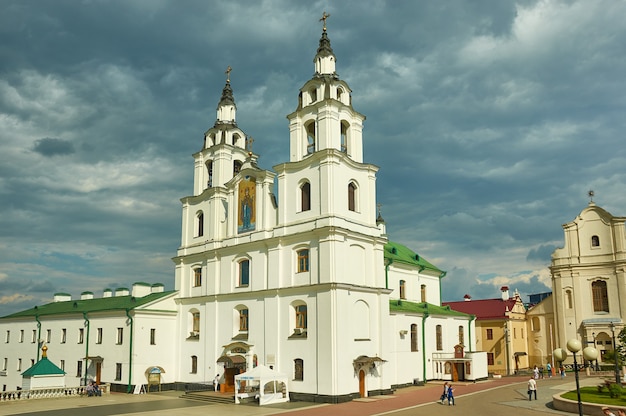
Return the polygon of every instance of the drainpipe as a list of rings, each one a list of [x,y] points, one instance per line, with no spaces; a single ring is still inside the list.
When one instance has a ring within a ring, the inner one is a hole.
[[[87,315],[87,312],[83,312],[84,324],[86,328],[86,337],[85,356],[85,373],[84,380],[85,386],[87,383],[87,370],[88,366],[89,348],[89,340],[90,326],[90,322]]]
[[[427,309],[422,318],[422,344],[423,366],[423,378],[424,384],[426,381],[426,367],[427,363],[426,358],[426,345],[425,338],[426,340],[425,327],[425,322],[428,317],[429,317],[429,313]],[[427,308],[428,303],[427,305],[426,303],[426,308]]]
[[[469,348],[469,352],[472,352],[472,348],[473,342],[472,344],[471,329],[471,323],[476,319],[476,315],[472,315],[468,326],[468,338]]]
[[[126,315],[128,318],[130,322],[130,329],[129,352],[129,376],[128,380],[127,393],[130,393],[132,390],[132,366],[133,338],[133,332],[134,322],[132,317],[129,312],[131,310],[127,309],[126,310]]]
[[[37,313],[35,316],[36,323],[37,321],[37,326],[38,330],[36,343],[37,353],[37,362],[39,361],[40,355],[39,357],[40,351],[40,345],[39,345],[41,337],[41,323],[39,319],[39,315]],[[37,308],[36,305],[35,308]]]
[[[442,298],[441,296],[442,292],[441,283],[441,279],[445,277],[447,274],[447,272],[443,270],[439,277],[439,293],[440,297],[439,304],[440,306],[442,302]]]
[[[393,259],[389,258],[385,258],[385,288],[388,289],[389,289],[388,284],[388,274],[389,266],[393,263]]]

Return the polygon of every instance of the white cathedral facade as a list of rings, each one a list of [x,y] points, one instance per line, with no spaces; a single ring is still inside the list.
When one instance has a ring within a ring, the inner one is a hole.
[[[232,387],[234,375],[260,363],[289,375],[292,396],[335,401],[351,396],[391,390],[393,386],[409,384],[416,380],[451,377],[460,365],[463,378],[486,378],[486,364],[472,350],[474,324],[470,316],[440,308],[440,280],[445,274],[405,248],[388,242],[384,223],[376,211],[376,166],[363,162],[363,116],[353,108],[350,86],[335,74],[335,58],[325,27],[314,59],[315,75],[300,88],[297,109],[289,115],[289,161],[275,166],[273,171],[261,169],[236,121],[236,107],[229,79],[226,83],[217,110],[217,122],[206,132],[203,148],[195,154],[194,194],[183,199],[182,244],[175,259],[180,321],[178,339],[183,339],[177,366],[181,380],[192,369],[198,381],[210,379],[219,373],[224,390]],[[389,307],[394,299],[422,306],[412,311]],[[455,345],[464,349],[453,364]],[[397,250],[405,251],[404,263]]]
[[[222,393],[235,390],[234,376],[262,364],[287,376],[291,399],[330,402],[392,392],[395,388],[430,380],[479,380],[487,377],[487,353],[475,351],[476,338],[474,317],[441,306],[441,280],[446,274],[407,247],[388,241],[385,224],[376,208],[376,166],[363,161],[363,116],[353,108],[350,86],[335,73],[336,60],[325,25],[314,60],[314,76],[301,87],[296,110],[289,115],[289,160],[268,170],[259,167],[248,136],[238,127],[230,71],[219,102],[216,123],[205,132],[203,146],[194,156],[193,194],[182,199],[182,241],[175,257],[175,291],[164,294],[176,304],[165,314],[155,311],[149,325],[152,337],[133,338],[143,325],[140,320],[111,323],[119,335],[122,327],[129,338],[117,339],[116,347],[132,349],[110,363],[107,350],[98,349],[99,381],[131,386],[146,383],[146,371],[155,366],[164,370],[163,381],[172,384],[211,382],[219,374]],[[68,303],[63,316],[43,316],[35,310],[0,319],[0,331],[19,331],[18,325],[35,325],[43,331],[72,315],[72,300],[60,299]],[[54,357],[87,369],[91,353],[80,356],[61,345],[51,348]],[[155,346],[154,333],[166,334],[165,355],[152,354],[149,360],[131,359],[142,355],[143,342]],[[5,350],[4,365],[32,353],[16,346]],[[90,298],[73,304],[81,312],[74,319],[81,322],[89,315]],[[131,306],[120,306],[119,318],[136,316]],[[5,372],[5,377],[19,377],[18,371]],[[115,367],[114,380],[105,373]],[[79,368],[76,377],[88,374]]]

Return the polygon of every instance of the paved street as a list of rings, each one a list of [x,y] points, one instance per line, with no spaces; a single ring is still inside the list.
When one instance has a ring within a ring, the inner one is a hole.
[[[575,380],[571,374],[564,379],[557,378],[538,380],[538,400],[528,401],[526,393],[526,377],[514,377],[471,384],[460,383],[455,385],[456,406],[441,405],[438,401],[442,388],[441,382],[430,382],[425,386],[400,389],[392,396],[378,396],[335,405],[314,405],[309,403],[297,402],[268,406],[211,404],[179,398],[180,392],[170,392],[135,395],[116,393],[102,397],[21,401],[0,403],[0,415],[79,416],[143,415],[158,416],[182,415],[187,416],[260,416],[269,415],[296,416],[325,416],[330,414],[345,416],[374,416],[385,415],[402,416],[429,415],[449,412],[453,413],[485,416],[505,414],[513,410],[516,416],[537,416],[541,414],[572,415],[551,409],[551,396],[561,391],[575,389]],[[597,385],[597,379],[581,376],[581,385]]]

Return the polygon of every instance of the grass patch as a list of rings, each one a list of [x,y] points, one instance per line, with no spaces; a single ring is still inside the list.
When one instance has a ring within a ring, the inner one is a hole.
[[[626,399],[622,398],[611,398],[609,393],[606,389],[602,392],[599,392],[597,387],[580,387],[581,401],[584,402],[598,404],[604,404],[610,407],[611,406],[626,407]],[[570,400],[577,401],[577,394],[575,390],[562,394],[561,397]]]

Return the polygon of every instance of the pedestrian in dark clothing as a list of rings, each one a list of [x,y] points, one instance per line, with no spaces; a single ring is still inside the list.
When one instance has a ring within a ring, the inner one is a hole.
[[[447,394],[448,400],[448,405],[455,405],[453,390],[454,390],[451,384],[449,384],[447,392],[449,393]]]

